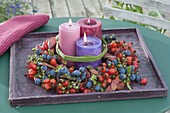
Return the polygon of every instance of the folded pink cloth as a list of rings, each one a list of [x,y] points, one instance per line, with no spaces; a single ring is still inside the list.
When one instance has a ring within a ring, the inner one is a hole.
[[[29,32],[30,32],[40,27],[48,22],[49,18],[49,16],[44,14],[39,14],[35,15],[29,15],[17,16],[1,24],[0,25],[0,55],[2,55],[13,43],[17,41],[21,38],[26,34]]]

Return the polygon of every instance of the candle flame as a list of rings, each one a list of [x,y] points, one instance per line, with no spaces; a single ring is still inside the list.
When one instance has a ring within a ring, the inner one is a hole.
[[[69,22],[69,26],[72,26],[72,21],[70,17]]]
[[[88,18],[87,23],[90,23],[90,19],[89,20]]]
[[[84,31],[84,43],[88,42],[87,41],[86,33]]]

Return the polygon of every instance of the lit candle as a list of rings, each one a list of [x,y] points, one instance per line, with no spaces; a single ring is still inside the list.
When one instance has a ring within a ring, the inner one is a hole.
[[[61,24],[59,27],[59,42],[60,48],[63,53],[67,55],[74,56],[76,55],[76,47],[75,45],[76,41],[80,36],[80,27],[77,23],[73,23],[71,19],[69,19],[69,22]],[[70,66],[74,65],[74,63],[70,63],[69,61],[68,66]]]
[[[86,32],[87,36],[93,36],[97,37],[101,39],[102,37],[102,22],[100,20],[93,18],[84,18],[77,21],[77,22],[80,26],[80,30],[81,28],[80,32],[80,36],[83,37],[84,32]]]
[[[98,56],[102,51],[102,43],[100,39],[93,36],[87,36],[87,38],[85,33],[84,32],[84,37],[80,38],[76,41],[76,56],[88,56],[86,55]],[[93,62],[78,62],[74,65],[76,65],[76,68],[78,68],[82,66],[85,66],[83,67],[90,65],[94,67],[95,68],[99,65],[101,64],[101,59]]]

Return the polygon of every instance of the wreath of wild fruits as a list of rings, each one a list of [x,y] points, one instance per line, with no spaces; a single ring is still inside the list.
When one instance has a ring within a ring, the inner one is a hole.
[[[26,62],[28,70],[26,74],[26,77],[32,80],[34,84],[38,85],[47,90],[54,90],[58,94],[80,93],[101,92],[111,92],[117,90],[122,90],[126,88],[132,90],[131,85],[130,87],[131,82],[135,82],[139,83],[143,85],[147,84],[147,78],[141,78],[139,74],[140,70],[139,69],[139,61],[136,52],[133,48],[133,42],[125,42],[124,40],[120,40],[113,35],[110,36],[106,34],[102,37],[107,41],[108,51],[102,59],[102,64],[98,66],[95,70],[92,66],[82,67],[78,69],[74,67],[66,67],[64,60],[60,56],[55,53],[55,49],[56,40],[54,37],[47,40],[42,43],[37,45],[36,47],[32,49],[35,52],[30,56],[29,54],[29,60]]]

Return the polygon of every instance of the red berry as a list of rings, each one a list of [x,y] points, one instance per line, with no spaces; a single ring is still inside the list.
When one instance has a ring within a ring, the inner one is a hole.
[[[44,80],[43,79],[43,83],[50,83],[50,79],[48,78]]]
[[[83,92],[84,93],[88,93],[88,89],[84,89]]]
[[[36,73],[36,71],[32,69],[29,69],[28,72],[29,75],[35,75]]]
[[[109,75],[114,74],[116,73],[116,70],[112,68],[108,70],[108,74],[111,74]]]
[[[63,93],[60,89],[58,92],[59,95]]]
[[[140,84],[145,85],[147,84],[147,78],[142,78],[140,82]]]
[[[66,87],[70,84],[69,83],[67,80],[63,82],[62,86]]]
[[[51,79],[50,82],[55,85],[56,84],[56,80],[55,79]]]
[[[71,90],[70,88],[70,93],[76,93],[76,90],[72,88]]]
[[[30,63],[30,68],[36,71],[37,69],[37,65],[31,62]]]
[[[102,66],[106,67],[108,65],[106,63],[102,63]]]
[[[48,84],[44,84],[44,88],[47,90],[50,90],[52,87],[50,83],[46,83]]]
[[[106,67],[104,65],[101,69],[101,72],[105,73],[106,71]]]
[[[113,48],[117,47],[117,43],[115,42],[111,42],[113,43],[110,43],[111,48]]]
[[[112,81],[112,79],[111,78],[107,78],[107,82],[109,85]]]
[[[104,78],[108,78],[109,76],[109,74],[108,73],[104,73],[103,77],[104,75]]]
[[[101,85],[101,87],[106,88],[106,84],[107,86],[106,82],[103,82]]]
[[[83,92],[84,90],[83,86],[82,88],[81,86],[80,91]]]
[[[55,58],[53,58],[50,60],[50,64],[56,67],[57,66],[57,62]]]
[[[99,76],[99,81],[102,82],[104,81],[104,77],[103,76]]]
[[[48,50],[48,43],[47,42],[49,41],[45,41],[43,44],[43,46],[44,50]]]

